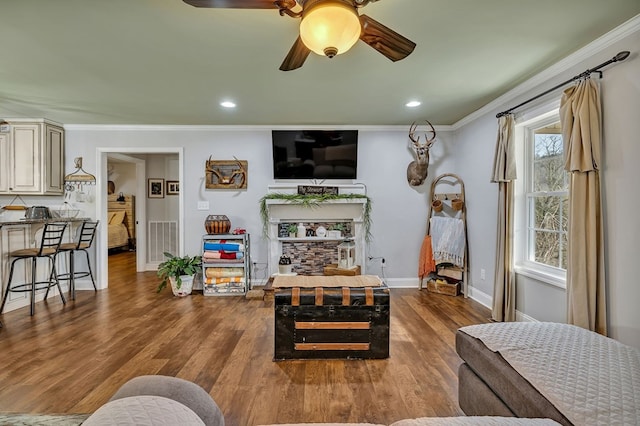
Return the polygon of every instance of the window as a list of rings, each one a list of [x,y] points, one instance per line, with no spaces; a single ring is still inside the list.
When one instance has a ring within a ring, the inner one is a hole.
[[[555,112],[544,117],[531,120],[521,125],[520,138],[518,145],[522,146],[521,167],[523,178],[517,187],[517,213],[516,226],[518,230],[516,240],[517,249],[516,260],[519,273],[533,273],[537,278],[564,285],[566,274],[567,243],[568,195],[568,174],[564,169],[563,142],[558,114]]]

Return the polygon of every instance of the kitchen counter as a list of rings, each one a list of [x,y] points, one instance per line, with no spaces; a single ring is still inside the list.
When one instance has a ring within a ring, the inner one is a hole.
[[[30,219],[22,218],[14,214],[4,218],[0,218],[0,295],[1,298],[6,288],[9,273],[11,258],[10,253],[16,250],[38,247],[41,241],[41,231],[47,223],[67,223],[67,229],[64,234],[63,242],[71,242],[76,234],[82,223],[92,219],[83,217],[73,218]],[[30,304],[29,303],[28,293],[9,293],[9,297],[4,309],[4,313]],[[28,268],[16,268],[14,278],[15,282],[25,282],[30,281]],[[68,272],[68,264],[67,257],[63,257],[57,264],[58,272],[63,273]],[[48,279],[46,268],[38,268],[38,280],[43,281]],[[36,292],[36,301],[43,300],[45,291]],[[58,292],[54,287],[48,297],[56,297]],[[68,282],[61,283],[64,292],[68,288]]]
[[[0,220],[0,227],[5,226],[14,225],[37,224],[44,224],[52,222],[84,222],[92,219],[86,218],[62,218],[40,219],[26,219]]]

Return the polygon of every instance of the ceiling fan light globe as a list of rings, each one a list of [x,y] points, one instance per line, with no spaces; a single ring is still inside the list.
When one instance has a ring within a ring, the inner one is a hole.
[[[340,1],[328,1],[320,2],[305,10],[300,25],[300,35],[305,46],[318,55],[331,57],[347,52],[358,40],[361,33],[361,24],[355,8]]]

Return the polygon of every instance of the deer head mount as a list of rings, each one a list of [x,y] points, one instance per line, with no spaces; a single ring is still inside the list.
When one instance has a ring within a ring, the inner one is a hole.
[[[412,146],[416,159],[409,164],[407,170],[407,177],[408,183],[412,186],[419,186],[423,184],[428,174],[429,156],[429,150],[435,141],[436,133],[432,124],[427,120],[425,120],[431,129],[432,137],[428,137],[427,133],[424,134],[425,142],[421,144],[420,141],[420,136],[415,136],[418,124],[414,122],[410,127],[409,133],[409,137],[412,142]]]

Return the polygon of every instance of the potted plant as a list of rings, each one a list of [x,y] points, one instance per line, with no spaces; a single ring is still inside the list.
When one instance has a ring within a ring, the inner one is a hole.
[[[297,233],[298,227],[295,223],[290,223],[287,228],[287,229],[289,236],[289,237],[293,238],[296,237]]]
[[[329,231],[328,236],[331,238],[342,238],[342,232],[343,232],[345,228],[343,223],[336,223],[329,226]]]
[[[158,277],[160,277],[161,281],[157,288],[157,293],[163,290],[170,281],[174,296],[185,296],[192,293],[193,279],[196,273],[201,271],[201,255],[192,256],[186,255],[182,257],[175,256],[165,251],[164,254],[167,259],[159,265],[157,272]]]

